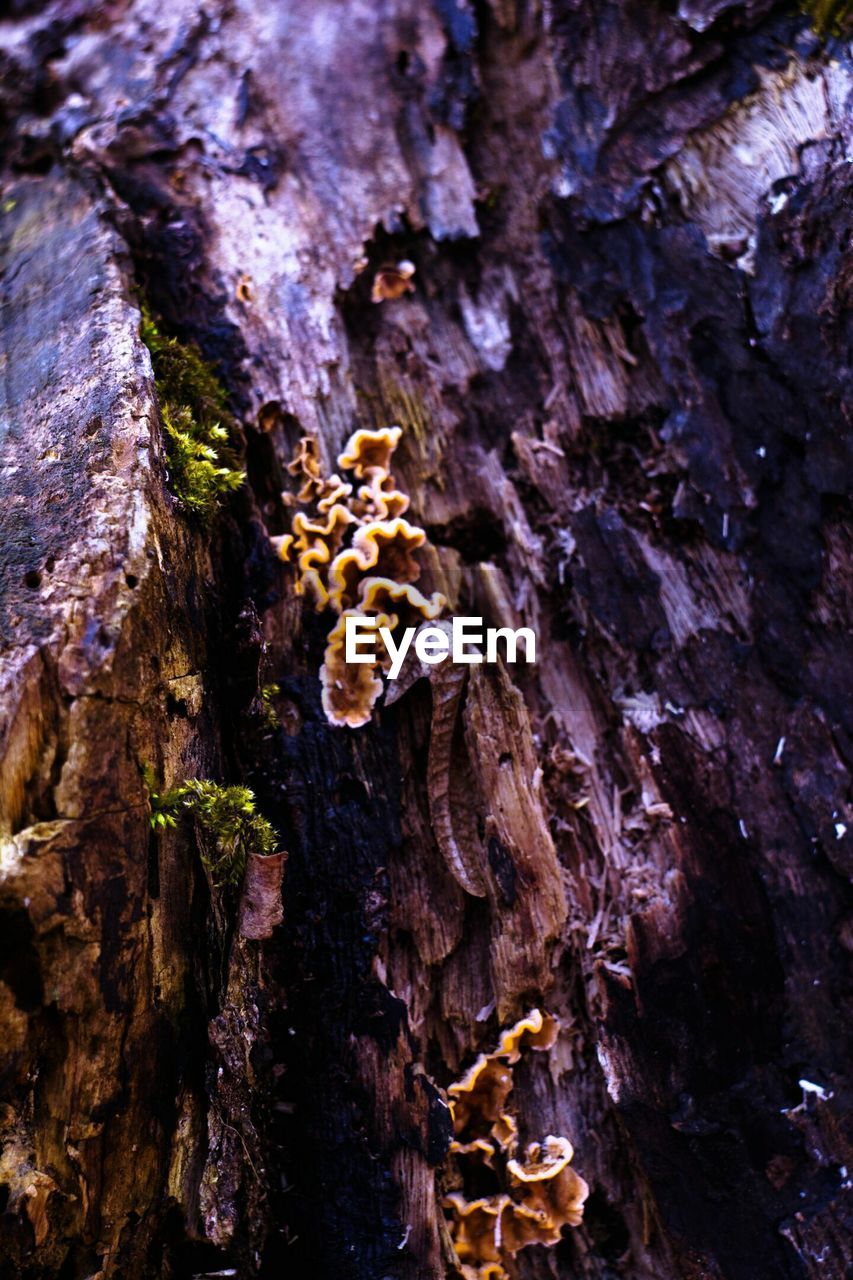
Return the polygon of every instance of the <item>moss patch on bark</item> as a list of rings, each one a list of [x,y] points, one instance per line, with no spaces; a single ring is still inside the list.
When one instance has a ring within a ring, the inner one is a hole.
[[[243,485],[246,473],[237,466],[230,443],[230,434],[236,423],[226,406],[226,392],[194,346],[162,334],[148,307],[142,306],[141,336],[151,355],[159,406],[166,442],[170,487],[187,510],[202,519],[210,518],[228,495]]]

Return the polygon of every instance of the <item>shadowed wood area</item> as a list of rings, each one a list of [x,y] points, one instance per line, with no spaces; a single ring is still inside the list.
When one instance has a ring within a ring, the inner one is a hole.
[[[0,1280],[179,1280],[218,1275],[339,1280],[843,1280],[853,1269],[851,1086],[851,525],[851,72],[843,4],[808,15],[775,0],[112,0],[12,0],[0,23]],[[334,726],[321,706],[320,670],[334,615],[317,613],[276,548],[295,520],[299,442],[328,476],[354,432],[400,426],[393,475],[420,532],[418,590],[445,594],[448,613],[537,634],[536,664],[406,667],[362,728]],[[175,799],[193,778],[253,792],[242,818],[271,825],[277,849],[235,849],[208,813]]]

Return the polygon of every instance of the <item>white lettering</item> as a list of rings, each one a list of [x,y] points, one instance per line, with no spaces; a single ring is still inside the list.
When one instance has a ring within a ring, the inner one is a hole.
[[[388,627],[380,627],[380,636],[392,661],[389,673],[389,678],[394,680],[398,677],[416,629],[413,625],[406,629],[403,634],[399,646],[395,644],[392,633]]]
[[[451,628],[445,624],[406,628],[395,642],[394,633],[386,626],[378,626],[381,643],[378,654],[375,637],[379,619],[352,614],[345,618],[345,659],[347,663],[378,664],[383,647],[390,661],[387,678],[394,680],[398,678],[413,642],[416,655],[422,664],[435,665],[452,656],[452,662],[464,664],[497,663],[498,649],[502,646],[507,664],[519,662],[519,641],[523,647],[524,659],[528,664],[536,661],[537,637],[533,628],[484,628],[482,617],[453,617]],[[485,660],[480,650],[485,641]]]
[[[348,616],[345,621],[345,662],[350,663],[376,663],[375,647],[371,636],[359,634],[360,629],[365,628],[375,630],[377,623],[376,618],[367,618],[356,616]],[[361,650],[365,644],[370,644],[370,652],[366,653]]]
[[[438,627],[425,627],[418,632],[415,643],[415,651],[421,662],[431,665],[439,663],[448,655],[450,647],[449,639],[445,631]]]
[[[499,639],[504,639],[506,644],[506,662],[514,664],[517,660],[517,645],[520,638],[524,640],[526,661],[533,664],[536,660],[536,639],[534,631],[530,628],[521,628],[514,630],[508,628],[488,629],[487,635],[486,662],[493,663],[497,661],[497,647]]]
[[[482,655],[478,653],[468,653],[464,650],[466,645],[482,644],[482,633],[479,629],[476,633],[468,634],[470,628],[479,628],[482,624],[482,619],[475,617],[454,617],[452,625],[453,642],[452,657],[454,663],[473,664],[483,663]]]

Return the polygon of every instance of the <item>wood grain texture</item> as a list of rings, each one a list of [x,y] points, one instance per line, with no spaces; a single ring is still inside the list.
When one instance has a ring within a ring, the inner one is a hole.
[[[568,0],[175,4],[20,0],[0,22],[3,309],[0,464],[0,1023],[3,1029],[0,1276],[164,1280],[236,1268],[239,1275],[434,1280],[455,1274],[439,1200],[450,1130],[442,1092],[511,1020],[538,1006],[560,1018],[558,1043],[517,1068],[515,1094],[523,1143],[564,1133],[591,1191],[582,1223],[553,1248],[520,1250],[513,1279],[841,1278],[849,1271],[850,845],[849,221],[849,64],[840,43],[818,41],[791,7],[768,0]],[[394,468],[431,543],[421,584],[491,625],[536,628],[537,666],[472,670],[464,690],[417,678],[353,733],[326,724],[317,679],[327,621],[305,612],[268,540],[289,527],[287,464],[300,435],[315,434],[328,465],[355,428],[403,426]],[[198,345],[227,387],[249,480],[211,529],[194,524],[172,499],[136,289],[169,332]],[[149,763],[166,788],[191,776],[249,784],[287,849],[283,923],[264,941],[235,938],[239,901],[207,883],[191,826],[152,838],[140,766]],[[414,263],[413,293],[372,303],[376,273],[402,260]],[[276,730],[264,715],[261,687],[275,681]],[[474,895],[447,863],[454,841]]]

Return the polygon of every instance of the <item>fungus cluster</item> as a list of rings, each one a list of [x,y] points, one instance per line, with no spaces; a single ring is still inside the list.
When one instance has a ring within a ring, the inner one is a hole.
[[[563,1225],[579,1226],[588,1192],[587,1183],[570,1167],[574,1149],[567,1138],[550,1135],[519,1152],[517,1123],[508,1105],[513,1086],[512,1068],[519,1060],[524,1049],[547,1050],[554,1044],[560,1027],[555,1018],[536,1009],[503,1034],[494,1053],[481,1055],[462,1078],[448,1088],[454,1131],[450,1152],[456,1160],[459,1186],[473,1184],[489,1192],[470,1199],[458,1188],[443,1198],[455,1250],[465,1280],[507,1280],[506,1262],[530,1244],[555,1245],[560,1239]]]
[[[446,603],[438,592],[427,598],[414,585],[421,572],[413,553],[427,541],[424,531],[404,518],[410,498],[397,488],[389,464],[403,431],[396,427],[356,431],[338,458],[338,467],[352,479],[324,475],[316,438],[302,437],[288,470],[302,482],[294,502],[314,507],[314,515],[299,511],[294,514],[291,533],[271,540],[282,560],[295,562],[298,574],[296,591],[312,600],[318,612],[331,608],[339,617],[328,636],[321,676],[323,709],[330,724],[355,727],[366,724],[383,687],[379,672],[391,663],[377,635],[375,663],[347,663],[345,659],[346,619],[355,616],[370,618],[391,632],[437,618]]]
[[[416,268],[410,260],[403,260],[395,264],[386,264],[378,270],[374,279],[371,292],[371,299],[373,303],[380,303],[387,300],[395,300],[402,297],[407,293],[414,292],[415,287],[412,281]]]

